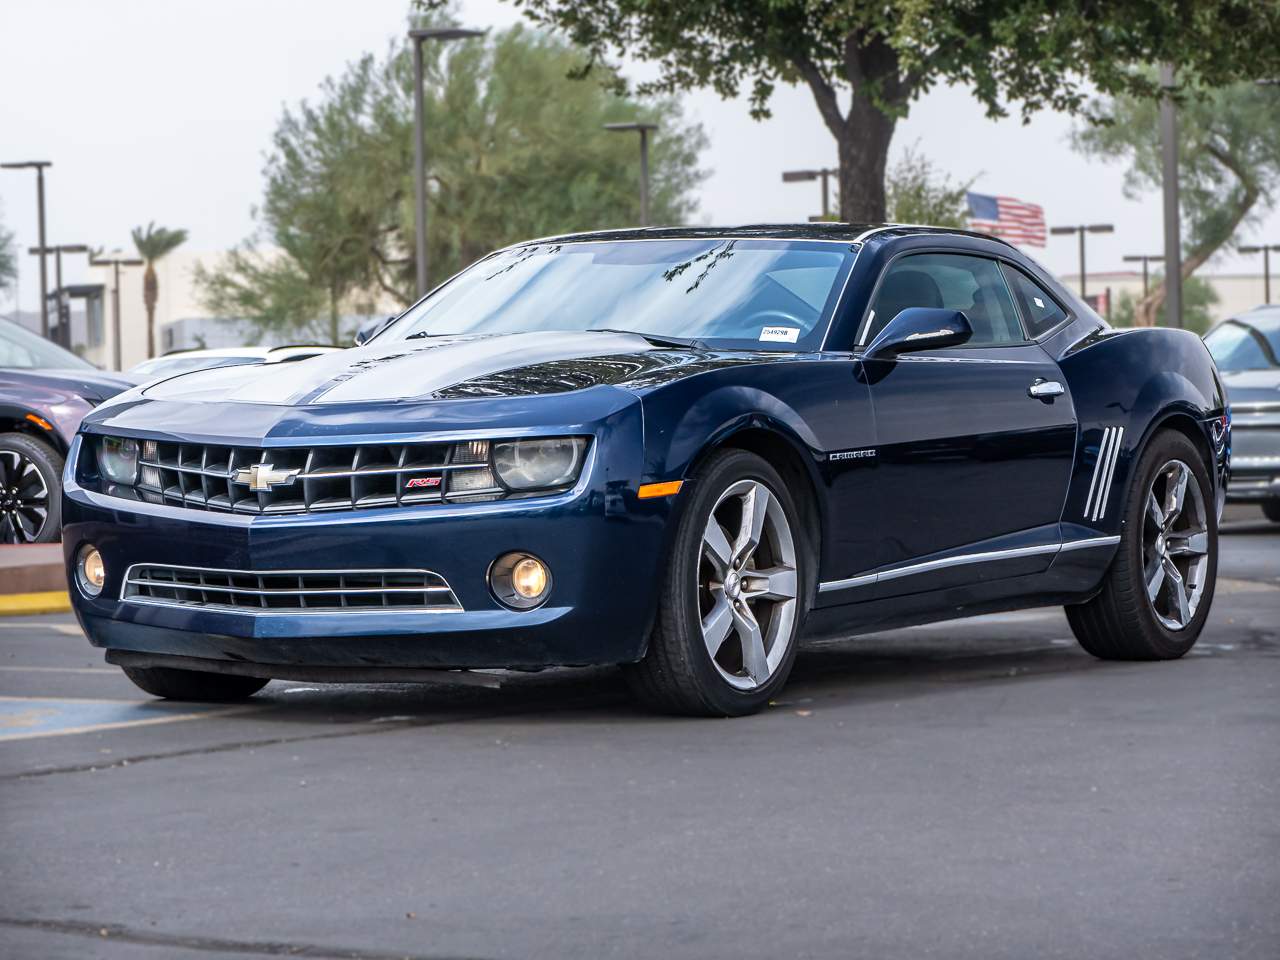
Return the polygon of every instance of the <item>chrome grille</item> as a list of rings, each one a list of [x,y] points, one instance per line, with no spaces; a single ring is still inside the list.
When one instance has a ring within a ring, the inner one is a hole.
[[[488,465],[488,442],[259,448],[144,441],[136,490],[148,501],[175,503],[199,509],[255,514],[280,514],[402,506],[424,503],[497,498],[504,493],[496,484]],[[270,469],[279,482],[267,491],[251,489],[253,466]]]
[[[122,600],[172,605],[256,611],[328,611],[350,609],[410,609],[460,613],[461,607],[443,576],[424,570],[241,571],[152,564],[135,564],[128,569],[122,591]]]

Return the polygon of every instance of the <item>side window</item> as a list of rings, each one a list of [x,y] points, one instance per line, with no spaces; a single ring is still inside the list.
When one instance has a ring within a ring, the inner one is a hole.
[[[1030,337],[1035,338],[1055,327],[1067,318],[1067,314],[1056,301],[1036,283],[1019,270],[1005,265],[1004,271],[1020,307]]]
[[[1014,304],[998,264],[992,260],[968,255],[931,253],[903,256],[890,266],[873,301],[867,335],[867,343],[900,311],[909,307],[938,307],[964,311],[973,327],[974,333],[971,343],[977,345],[1022,342],[1024,337]]]

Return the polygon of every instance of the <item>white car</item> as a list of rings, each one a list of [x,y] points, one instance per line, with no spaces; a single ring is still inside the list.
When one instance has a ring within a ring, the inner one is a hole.
[[[272,363],[296,361],[332,352],[341,348],[319,345],[298,345],[273,347],[251,346],[215,349],[196,349],[176,351],[141,362],[125,374],[139,383],[155,381],[194,371],[234,365]]]

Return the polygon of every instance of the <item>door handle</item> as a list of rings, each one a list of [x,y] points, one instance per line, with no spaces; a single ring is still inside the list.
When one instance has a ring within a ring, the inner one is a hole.
[[[1065,393],[1065,389],[1060,382],[1042,379],[1038,379],[1028,387],[1027,394],[1032,398],[1039,399],[1045,402],[1052,402],[1053,398],[1060,396]]]

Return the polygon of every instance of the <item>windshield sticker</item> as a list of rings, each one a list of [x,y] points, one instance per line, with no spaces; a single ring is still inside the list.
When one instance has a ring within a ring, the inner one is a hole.
[[[778,326],[767,326],[762,328],[759,337],[759,341],[764,341],[796,343],[800,333],[800,328]]]

